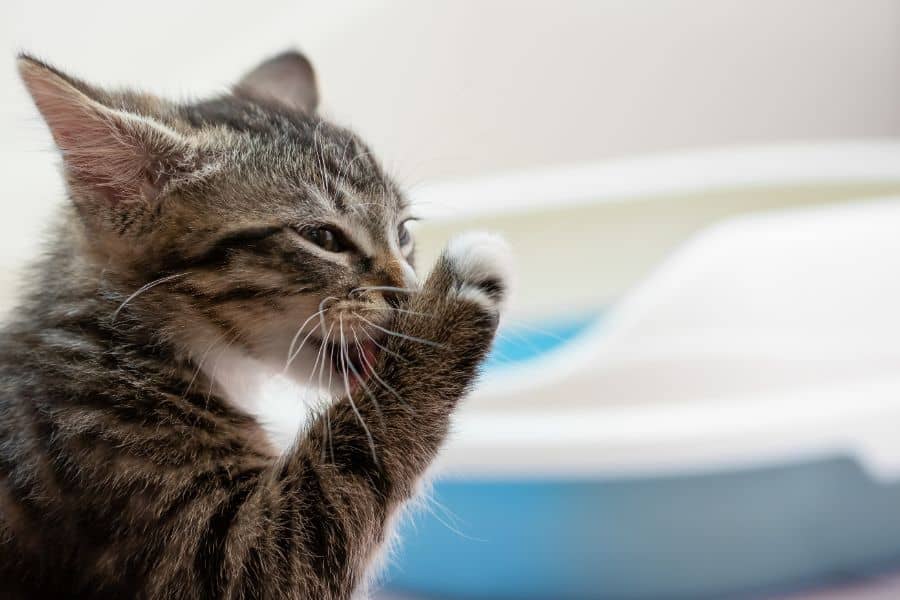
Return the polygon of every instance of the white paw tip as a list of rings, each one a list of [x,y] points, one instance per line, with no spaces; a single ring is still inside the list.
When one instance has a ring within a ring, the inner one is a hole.
[[[447,256],[463,286],[463,295],[483,296],[486,292],[478,285],[487,282],[494,282],[502,286],[504,298],[508,296],[513,272],[513,256],[508,244],[500,235],[484,232],[468,232],[452,239],[447,248]]]
[[[495,278],[507,284],[513,272],[513,262],[511,249],[506,241],[500,236],[493,233],[476,231],[462,234],[452,239],[448,245],[447,254],[457,272],[465,280],[479,280]]]

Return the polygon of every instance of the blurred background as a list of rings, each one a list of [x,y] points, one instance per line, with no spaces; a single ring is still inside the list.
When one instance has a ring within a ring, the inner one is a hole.
[[[406,187],[425,220],[418,231],[425,266],[451,234],[471,227],[499,230],[512,242],[520,271],[509,317],[478,389],[460,413],[452,441],[436,468],[432,498],[403,520],[401,541],[383,583],[385,598],[898,598],[900,559],[900,282],[900,2],[893,0],[384,1],[267,1],[218,3],[6,0],[0,8],[0,43],[9,58],[0,70],[0,179],[4,186],[0,239],[0,314],[14,302],[23,266],[34,256],[49,215],[64,201],[51,140],[15,74],[13,54],[23,49],[99,84],[130,85],[182,99],[219,92],[264,57],[291,46],[303,50],[317,66],[324,114],[359,131]]]

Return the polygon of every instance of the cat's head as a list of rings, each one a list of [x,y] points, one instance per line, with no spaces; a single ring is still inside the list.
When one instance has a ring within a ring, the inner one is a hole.
[[[287,52],[266,61],[245,76],[227,94],[197,102],[174,102],[134,91],[106,91],[69,76],[27,55],[19,58],[19,70],[61,153],[79,241],[78,250],[101,274],[102,292],[118,305],[127,300],[115,315],[122,327],[147,321],[161,324],[161,334],[195,347],[227,343],[260,359],[284,360],[310,334],[308,348],[328,347],[321,340],[357,339],[367,350],[382,335],[396,297],[416,283],[412,265],[413,243],[407,227],[408,207],[399,189],[356,135],[321,118],[316,111],[318,94],[310,62],[297,52]]]

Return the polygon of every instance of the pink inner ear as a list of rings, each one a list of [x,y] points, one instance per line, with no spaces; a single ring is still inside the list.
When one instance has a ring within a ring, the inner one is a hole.
[[[151,199],[165,184],[164,174],[169,171],[166,164],[174,159],[177,152],[185,150],[186,143],[164,127],[143,117],[108,108],[94,100],[48,69],[30,63],[22,66],[22,76],[38,108],[49,127],[74,183],[85,186],[110,202],[138,201]]]

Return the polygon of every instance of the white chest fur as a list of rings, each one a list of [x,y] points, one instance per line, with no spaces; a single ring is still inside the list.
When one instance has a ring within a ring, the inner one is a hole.
[[[256,417],[268,435],[273,446],[282,451],[290,447],[297,435],[309,421],[315,409],[327,400],[317,388],[305,386],[291,379],[275,368],[236,349],[225,349],[203,362],[201,369],[215,387],[215,392],[220,394],[234,406]]]

